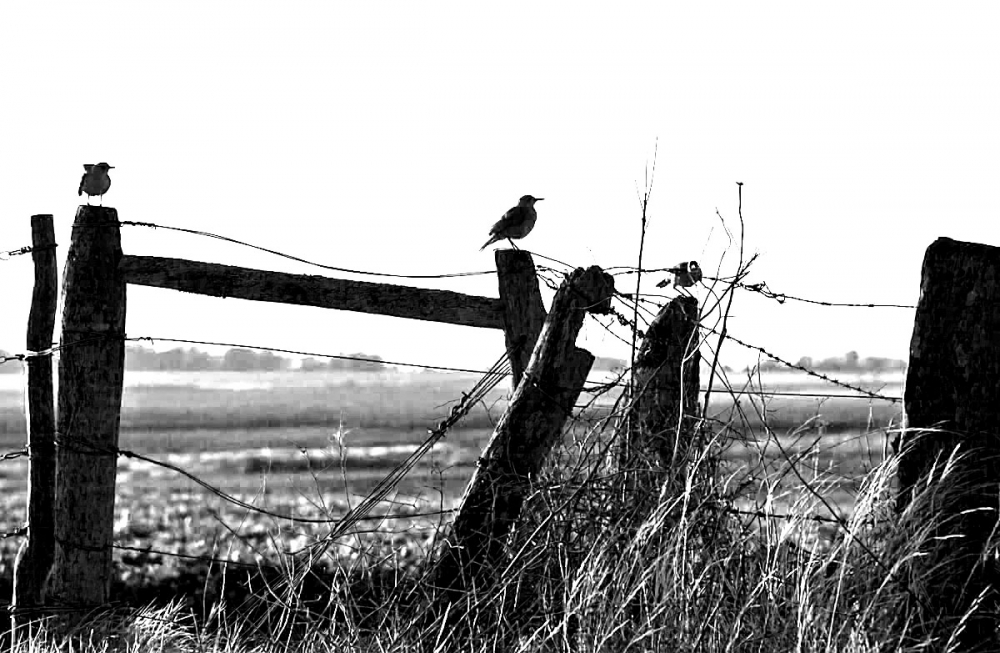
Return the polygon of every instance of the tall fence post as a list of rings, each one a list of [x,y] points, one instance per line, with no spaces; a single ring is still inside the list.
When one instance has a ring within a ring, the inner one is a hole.
[[[586,312],[608,312],[614,288],[613,278],[594,266],[586,270],[576,269],[564,282],[556,294],[521,383],[517,385],[508,407],[483,452],[463,497],[450,537],[438,565],[435,585],[446,591],[445,596],[452,600],[459,592],[475,587],[482,588],[493,579],[492,573],[502,561],[508,534],[518,518],[533,477],[538,474],[548,453],[561,434],[566,419],[570,416],[594,360],[590,353],[574,346]]]
[[[53,513],[56,474],[54,440],[55,428],[52,355],[48,354],[27,358],[27,412],[29,467],[27,498],[27,536],[18,553],[15,563],[11,624],[15,639],[31,634],[23,629],[37,616],[36,610],[42,603],[43,582],[52,564],[54,553]],[[31,215],[34,286],[27,328],[26,347],[29,352],[44,352],[52,346],[58,295],[58,274],[53,215]]]
[[[927,248],[923,262],[920,298],[916,310],[904,396],[905,424],[897,446],[899,491],[897,505],[904,526],[925,534],[919,540],[921,555],[908,554],[912,593],[918,597],[922,623],[937,623],[951,633],[970,610],[958,650],[998,650],[997,634],[998,574],[992,556],[996,551],[994,533],[998,523],[997,497],[1000,486],[1000,438],[997,431],[1000,420],[1000,309],[1000,248],[939,238]]]
[[[119,223],[115,208],[88,206],[78,207],[64,273],[62,326],[58,391],[58,425],[56,445],[55,557],[45,590],[46,604],[57,609],[68,608],[65,624],[85,617],[87,610],[107,604],[110,582],[118,436],[124,369],[125,284],[119,266],[122,255]]]
[[[626,476],[633,500],[639,496],[652,495],[654,500],[660,484],[666,477],[679,477],[678,466],[686,465],[688,449],[692,446],[698,426],[698,398],[700,353],[698,349],[698,304],[694,297],[682,296],[673,299],[663,307],[648,327],[636,357],[633,378],[634,397],[632,406],[633,418],[627,421],[631,427],[619,443],[619,465]]]
[[[536,271],[530,252],[521,250],[499,249],[494,253],[498,274],[499,295],[503,306],[503,319],[506,348],[511,352],[510,358],[513,378],[512,389],[516,388],[527,366],[539,335],[546,319],[546,314],[539,289]]]

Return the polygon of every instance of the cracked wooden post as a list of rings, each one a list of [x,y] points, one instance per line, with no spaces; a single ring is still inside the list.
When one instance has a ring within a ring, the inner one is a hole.
[[[62,332],[59,364],[56,497],[55,504],[55,557],[45,590],[46,605],[56,609],[69,607],[62,625],[67,627],[86,617],[87,611],[108,604],[112,566],[112,542],[119,425],[124,369],[125,283],[119,266],[122,256],[119,221],[115,208],[80,205],[74,225],[64,274]]]
[[[33,634],[26,628],[41,615],[36,610],[42,603],[43,583],[52,563],[54,554],[53,511],[55,488],[55,455],[54,442],[55,426],[52,355],[48,354],[27,359],[27,412],[29,467],[27,498],[27,536],[18,553],[15,564],[11,625],[15,639],[30,638]],[[58,295],[58,270],[56,256],[56,245],[52,215],[31,215],[32,239],[32,254],[35,278],[27,329],[26,347],[29,352],[44,352],[52,346]]]
[[[536,270],[530,253],[522,250],[498,249],[495,253],[495,260],[497,268],[500,300],[503,306],[503,320],[506,348],[513,353],[510,358],[513,378],[512,389],[516,388],[526,368],[546,318],[546,314],[539,289]]]
[[[485,448],[465,492],[450,536],[438,565],[435,586],[446,590],[445,598],[453,599],[464,590],[485,587],[492,579],[492,571],[502,564],[507,537],[519,516],[525,498],[548,453],[561,435],[566,419],[571,415],[594,359],[590,353],[574,346],[586,312],[608,312],[614,288],[613,279],[596,266],[586,270],[577,269],[565,280],[556,294],[521,383],[517,387],[506,411]]]
[[[909,554],[908,571],[921,623],[938,623],[951,634],[962,615],[971,610],[958,650],[998,650],[996,614],[1000,581],[991,556],[996,552],[993,534],[998,522],[997,497],[1000,444],[996,426],[1000,423],[1000,309],[1000,248],[939,238],[927,248],[923,262],[920,296],[915,315],[905,387],[905,427],[897,444],[899,492],[896,503],[903,527],[923,533],[919,545],[922,555]],[[957,448],[958,457],[948,461]]]
[[[654,500],[664,476],[678,477],[678,472],[687,464],[687,453],[694,440],[698,425],[698,399],[700,354],[698,350],[698,304],[695,298],[681,295],[667,303],[650,324],[637,354],[633,374],[634,397],[629,432],[623,434],[619,451],[619,464],[626,477],[633,497],[652,493]]]

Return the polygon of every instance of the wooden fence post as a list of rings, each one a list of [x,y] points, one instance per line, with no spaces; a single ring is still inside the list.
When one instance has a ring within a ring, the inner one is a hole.
[[[117,453],[124,366],[125,284],[119,266],[122,255],[119,224],[116,209],[87,205],[78,208],[64,274],[62,331],[60,347],[58,395],[57,468],[55,512],[55,557],[45,590],[45,602],[52,607],[78,609],[67,612],[66,624],[84,618],[87,610],[107,604],[111,567]]]
[[[458,592],[489,584],[494,569],[502,562],[507,536],[517,519],[533,478],[538,474],[548,453],[561,434],[565,421],[570,415],[594,360],[590,353],[574,345],[586,312],[608,312],[614,288],[613,278],[594,266],[586,270],[576,269],[564,282],[556,294],[522,381],[515,390],[509,405],[484,450],[466,490],[449,539],[437,569],[436,586],[446,590],[446,597],[454,598]]]
[[[495,260],[497,268],[500,299],[503,305],[503,319],[506,348],[511,351],[512,389],[516,388],[526,368],[546,318],[546,314],[539,289],[535,266],[529,251],[506,249],[498,249],[495,253]]]
[[[638,496],[656,492],[665,476],[678,476],[678,467],[687,463],[687,452],[692,444],[698,425],[698,399],[700,354],[698,350],[698,304],[694,297],[682,296],[673,299],[664,306],[648,327],[636,357],[633,378],[634,397],[629,432],[623,434],[619,447],[619,463],[629,482],[633,500]]]
[[[951,631],[982,593],[983,600],[967,622],[959,650],[974,650],[981,645],[998,650],[996,620],[998,576],[992,556],[996,551],[992,534],[998,523],[997,498],[1000,485],[1000,440],[997,430],[1000,419],[1000,309],[1000,248],[939,238],[927,248],[923,262],[920,299],[916,310],[904,396],[906,426],[897,444],[899,493],[896,507],[915,532],[930,525],[932,531],[920,539],[921,556],[910,554],[911,589],[919,597],[923,623],[937,622]],[[957,447],[960,457],[945,465]]]
[[[27,410],[29,469],[27,496],[27,536],[18,553],[15,563],[11,625],[15,638],[31,635],[23,629],[37,616],[36,610],[42,603],[42,587],[54,557],[53,512],[55,485],[55,456],[54,439],[55,429],[52,356],[48,355],[27,358]],[[56,245],[52,215],[45,214],[31,216],[32,238],[32,254],[35,278],[27,329],[26,347],[29,352],[43,352],[52,346],[58,295],[58,271],[55,249]]]

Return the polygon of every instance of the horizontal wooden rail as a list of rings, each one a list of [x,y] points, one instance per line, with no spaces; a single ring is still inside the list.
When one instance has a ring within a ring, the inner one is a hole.
[[[213,296],[312,306],[485,328],[503,329],[503,306],[500,299],[469,295],[449,291],[338,279],[314,275],[303,275],[261,270],[174,258],[123,255],[120,268],[126,283],[165,288]]]

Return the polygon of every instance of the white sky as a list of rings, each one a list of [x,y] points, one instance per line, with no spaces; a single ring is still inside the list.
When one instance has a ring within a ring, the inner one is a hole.
[[[778,292],[829,301],[916,303],[923,251],[938,236],[1000,244],[997,196],[1000,171],[1000,3],[840,3],[823,10],[813,3],[616,3],[595,11],[580,3],[317,3],[89,3],[7,3],[0,29],[1,177],[6,210],[0,222],[0,251],[30,244],[30,214],[54,213],[61,254],[66,254],[83,162],[116,165],[105,204],[116,207],[122,220],[149,221],[219,233],[340,267],[414,274],[484,270],[494,266],[491,252],[478,252],[491,224],[524,193],[546,197],[525,248],[578,265],[635,265],[640,227],[637,193],[659,142],[645,262],[660,268],[690,258],[714,270],[726,245],[715,210],[735,225],[738,180],[743,186],[748,251],[762,254],[748,282],[765,281]],[[493,331],[136,288],[129,291],[127,334],[267,345],[331,353],[365,351],[393,360],[468,366],[488,366],[502,351],[502,334]],[[906,358],[913,311],[780,305],[743,292],[736,299],[730,333],[790,359],[859,353]],[[172,256],[310,274],[324,272],[241,247],[190,235],[125,227],[126,253]],[[23,348],[32,279],[30,256],[0,262],[0,349]],[[422,285],[496,297],[496,277],[474,277]],[[619,342],[590,325],[580,342],[597,355],[627,355]],[[730,342],[725,361],[741,365],[755,356]],[[632,291],[635,277],[625,277],[618,289]]]

